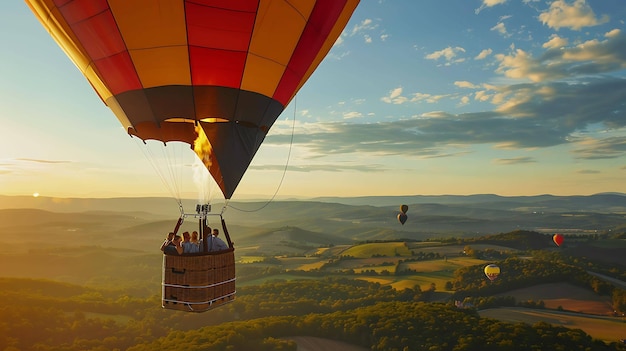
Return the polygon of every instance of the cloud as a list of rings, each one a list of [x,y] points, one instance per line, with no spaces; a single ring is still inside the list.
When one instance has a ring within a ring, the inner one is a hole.
[[[61,161],[51,160],[35,159],[23,158],[19,158],[15,160],[22,161],[35,163],[52,164],[56,164],[71,163],[71,161]]]
[[[376,30],[380,26],[372,20],[368,18],[356,24],[349,30],[345,30],[342,34],[342,36],[351,36],[349,37],[358,36],[362,36],[365,43],[372,43],[374,37],[378,37],[383,41],[387,39],[388,35],[386,34],[376,35],[374,36],[369,33]]]
[[[446,64],[462,62],[466,59],[462,58],[456,58],[459,53],[464,53],[465,49],[461,47],[447,47],[447,48],[437,51],[431,53],[426,55],[425,58],[431,60],[438,60],[443,57],[447,62]]]
[[[623,156],[626,152],[626,136],[618,136],[616,137],[610,137],[602,139],[585,138],[577,143],[578,147],[574,152],[576,158],[583,159],[611,159]]]
[[[490,49],[485,49],[480,52],[474,59],[476,60],[480,60],[484,59],[492,53],[492,49],[488,48]]]
[[[401,86],[390,91],[388,96],[381,98],[381,101],[392,104],[401,104],[408,101],[408,99],[402,96],[403,89]]]
[[[475,89],[480,87],[478,86],[473,84],[473,83],[466,81],[456,81],[455,80],[454,85],[461,88],[470,88]]]
[[[440,100],[452,96],[449,94],[444,94],[436,95],[424,93],[413,93],[408,97],[403,95],[403,89],[401,86],[390,91],[388,96],[381,97],[381,101],[391,104],[395,104],[397,105],[411,102],[416,103],[424,101],[428,103],[436,103]]]
[[[514,157],[516,158],[498,159],[494,160],[493,163],[501,165],[505,165],[522,164],[532,163],[536,162],[533,158],[529,157]]]
[[[491,7],[501,4],[503,4],[508,0],[483,0],[481,5],[479,8],[475,9],[475,14],[479,14],[484,8]]]
[[[491,86],[483,93],[491,96],[491,102],[500,94],[500,104],[490,111],[455,114],[443,111],[424,113],[408,119],[373,123],[336,122],[332,123],[317,123],[309,128],[297,128],[294,142],[318,155],[362,153],[376,155],[400,155],[419,158],[446,157],[469,153],[473,145],[489,145],[504,150],[529,150],[565,145],[572,148],[574,158],[587,159],[617,158],[626,155],[626,137],[597,139],[590,136],[580,137],[581,133],[592,126],[614,130],[626,129],[626,79],[606,77],[596,77],[580,82],[549,82],[541,84],[519,84],[508,86]],[[279,135],[269,134],[265,143],[286,144],[291,143],[291,135],[287,133]],[[390,91],[389,99],[399,99],[404,95],[401,87]],[[519,162],[524,159],[510,159]]]
[[[590,6],[586,2],[586,0],[575,0],[573,4],[569,5],[565,0],[557,0],[552,2],[549,9],[539,15],[539,19],[544,25],[557,30],[561,28],[568,28],[574,30],[580,30],[584,27],[594,26],[608,22],[609,18],[607,15],[603,15],[601,18],[597,18]]]
[[[537,82],[589,75],[601,74],[626,69],[626,36],[619,30],[612,30],[605,34],[605,40],[590,40],[572,47],[559,48],[549,47],[547,51],[536,59],[529,53],[518,48],[508,55],[500,54],[494,55],[499,62],[496,72],[509,78],[529,80],[533,82]],[[556,39],[552,37],[551,41]]]
[[[597,174],[601,173],[600,171],[588,169],[581,169],[583,170],[579,170],[575,173],[582,174]]]
[[[509,37],[510,36],[507,32],[506,28],[503,22],[498,22],[494,27],[490,28],[491,31],[495,31],[501,34],[501,35],[505,37]]]
[[[387,170],[386,168],[378,164],[370,164],[348,165],[344,163],[334,163],[332,164],[318,164],[296,165],[290,165],[287,167],[287,171],[292,172],[312,172],[316,171],[333,172],[351,171],[366,172],[383,172]],[[250,169],[270,171],[285,171],[285,165],[250,165]]]
[[[353,111],[351,112],[347,112],[343,114],[343,118],[346,119],[360,118],[363,117],[363,114],[359,112]]]
[[[543,48],[552,49],[559,49],[566,46],[568,43],[568,39],[566,38],[562,38],[555,34],[554,34],[549,38],[551,39],[542,45]]]

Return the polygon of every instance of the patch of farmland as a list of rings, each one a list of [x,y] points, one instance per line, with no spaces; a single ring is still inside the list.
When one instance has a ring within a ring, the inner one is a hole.
[[[369,243],[353,246],[341,253],[344,256],[349,256],[357,258],[366,258],[374,256],[388,256],[392,257],[397,256],[411,256],[411,253],[404,242],[386,242],[384,243]]]
[[[321,268],[327,260],[321,260],[317,257],[288,257],[286,258],[280,258],[279,260],[285,269],[290,270],[297,270],[308,271]]]
[[[624,338],[624,333],[626,329],[623,321],[616,317],[603,317],[556,311],[540,310],[517,307],[510,307],[506,308],[499,308],[489,309],[478,311],[481,317],[492,318],[508,322],[521,322],[531,324],[541,321],[574,329],[581,329],[593,337],[608,342],[614,342]]]
[[[392,287],[397,290],[403,290],[407,288],[413,288],[418,285],[422,291],[426,291],[431,289],[432,284],[435,284],[435,291],[445,291],[445,283],[453,279],[451,274],[448,275],[444,273],[440,272],[434,272],[432,273],[422,274],[403,277],[392,283],[391,284]]]
[[[412,252],[419,253],[417,252],[430,253],[438,253],[442,256],[452,257],[463,256],[465,255],[463,253],[465,246],[469,246],[475,250],[483,250],[490,249],[496,251],[503,251],[512,252],[519,251],[510,247],[497,245],[485,244],[452,245],[431,245],[427,246],[414,244],[422,244],[420,243],[408,243],[409,249]]]
[[[384,271],[386,271],[390,273],[395,273],[396,271],[396,265],[394,264],[388,264],[386,265],[374,266],[370,267],[356,268],[354,270],[355,273],[361,273],[365,271],[373,271],[380,274]]]
[[[416,272],[425,272],[448,271],[454,271],[459,268],[469,266],[484,264],[486,261],[478,259],[466,257],[457,257],[455,258],[430,260],[411,262],[404,262],[400,264],[398,270],[402,271],[410,269]]]
[[[556,309],[561,306],[564,310],[599,315],[608,315],[612,313],[611,298],[607,296],[601,296],[590,290],[567,283],[552,283],[536,285],[525,288],[513,290],[499,295],[512,296],[518,301],[532,300],[537,301],[541,300],[545,302],[545,307],[551,309]]]
[[[336,262],[332,268],[333,269],[341,270],[352,269],[371,267],[393,264],[394,266],[399,260],[404,259],[401,257],[373,257],[375,258],[357,259],[344,259]]]

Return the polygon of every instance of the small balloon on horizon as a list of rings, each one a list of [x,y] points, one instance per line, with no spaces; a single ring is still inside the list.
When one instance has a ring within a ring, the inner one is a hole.
[[[404,213],[399,213],[397,217],[399,222],[403,225],[404,225],[408,218],[408,216]]]

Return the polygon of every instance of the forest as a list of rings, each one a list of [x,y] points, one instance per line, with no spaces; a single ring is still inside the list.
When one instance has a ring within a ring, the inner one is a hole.
[[[625,281],[623,265],[572,254],[564,250],[546,250],[534,246],[537,240],[545,240],[545,235],[533,232],[518,231],[470,239],[448,239],[449,243],[440,243],[442,251],[450,242],[463,247],[468,260],[486,259],[495,262],[505,273],[492,283],[484,277],[483,264],[460,267],[453,272],[445,286],[422,288],[418,285],[402,289],[360,278],[361,274],[350,274],[336,263],[311,270],[285,271],[277,264],[282,258],[273,258],[259,266],[240,264],[242,274],[270,277],[261,283],[238,285],[236,301],[203,314],[162,310],[159,296],[133,296],[128,289],[91,287],[42,279],[0,278],[0,296],[6,303],[0,309],[0,350],[219,350],[297,350],[297,344],[288,337],[309,336],[342,341],[372,350],[626,350],[626,344],[617,340],[600,340],[579,329],[545,323],[514,323],[480,316],[483,309],[513,306],[536,309],[546,309],[542,301],[517,300],[506,293],[514,289],[549,282],[566,282],[609,297],[616,315],[626,312],[626,290],[588,273],[591,271]],[[353,250],[350,256],[337,256],[328,261],[343,263],[354,261],[353,255],[371,255],[385,265],[396,255],[396,268],[413,260],[422,264],[449,261],[445,254],[425,254],[415,248],[411,242],[390,243],[385,241],[367,245],[367,249]],[[515,247],[513,251],[481,247],[486,242]],[[384,274],[402,276],[415,273],[391,268]],[[602,239],[590,236],[579,240],[597,240]],[[619,233],[609,239],[622,240]],[[382,275],[372,268],[368,274]]]

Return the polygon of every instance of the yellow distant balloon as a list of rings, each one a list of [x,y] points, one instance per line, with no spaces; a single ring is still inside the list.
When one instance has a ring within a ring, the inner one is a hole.
[[[485,275],[492,281],[493,281],[497,278],[500,273],[500,269],[497,265],[493,264],[492,264],[485,266],[484,271]]]

